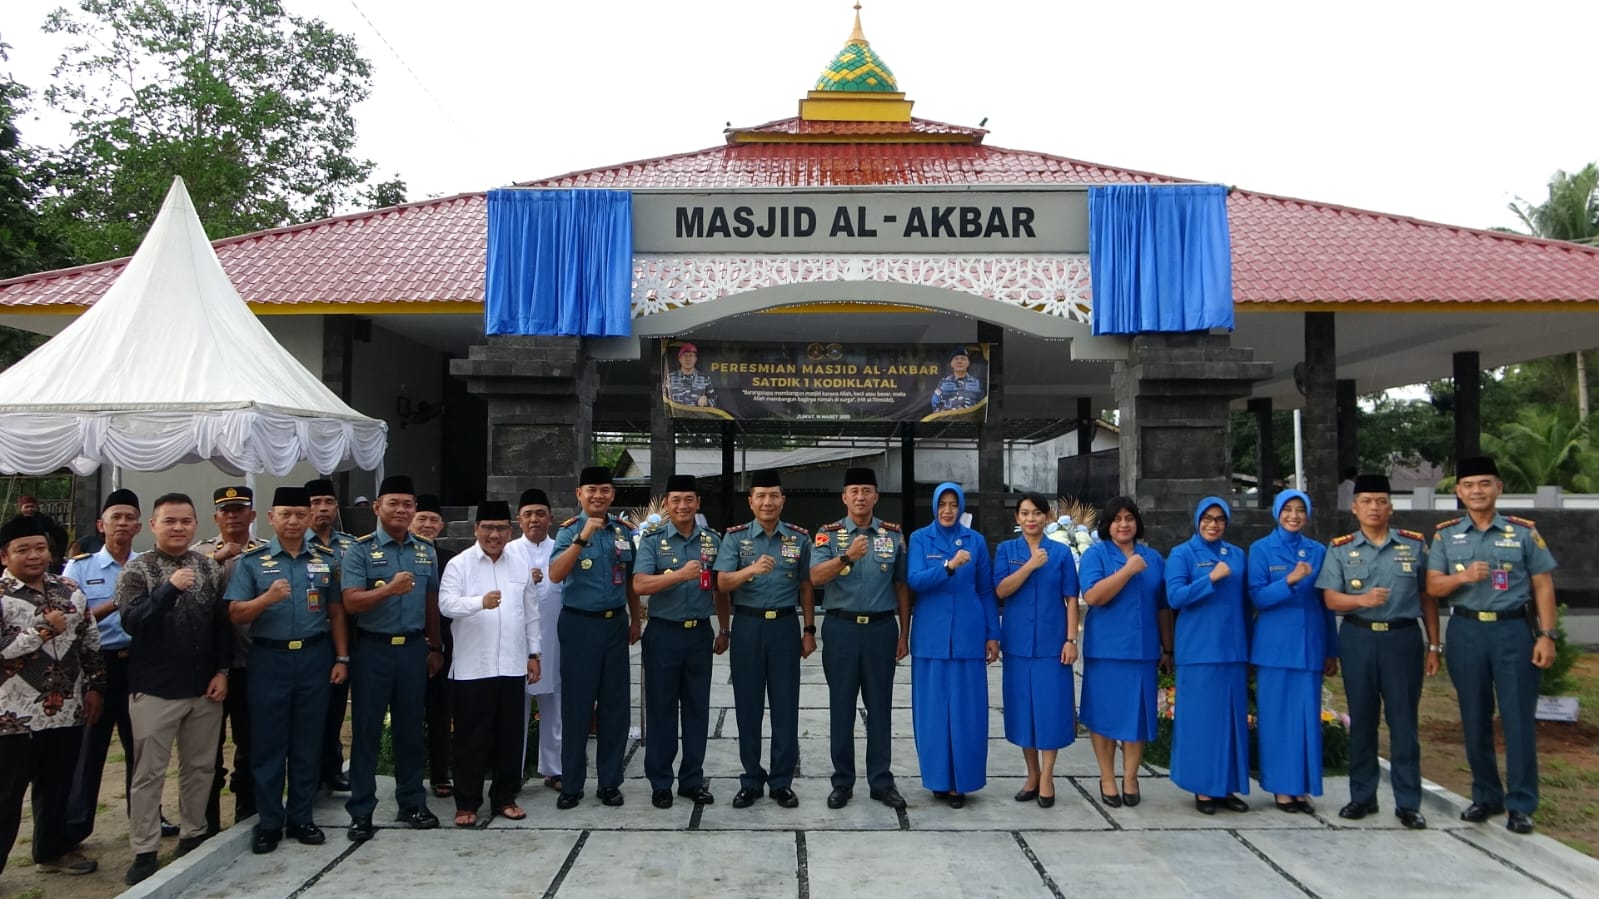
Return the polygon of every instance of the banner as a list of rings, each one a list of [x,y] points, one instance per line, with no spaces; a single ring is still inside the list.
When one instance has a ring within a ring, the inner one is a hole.
[[[918,346],[821,342],[803,343],[736,343],[671,341],[663,343],[663,400],[672,417],[812,421],[932,421],[953,419],[978,423],[986,420],[988,344]]]

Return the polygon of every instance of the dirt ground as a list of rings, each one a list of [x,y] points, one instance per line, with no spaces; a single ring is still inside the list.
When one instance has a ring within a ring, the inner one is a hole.
[[[83,855],[99,862],[98,871],[83,877],[41,873],[36,870],[31,856],[32,820],[30,804],[25,800],[21,828],[0,880],[0,897],[7,899],[103,899],[125,892],[124,876],[132,861],[127,820],[125,812],[124,761],[121,744],[113,737],[102,780],[101,799],[93,833],[79,848]],[[166,782],[162,807],[166,818],[174,823],[178,821],[177,763],[175,758]],[[221,797],[221,820],[225,828],[234,824],[234,796],[225,788]],[[174,837],[161,840],[159,859],[163,866],[173,860],[178,840]],[[225,749],[225,757],[231,772],[233,748],[230,740]],[[345,755],[348,759],[349,725],[346,721],[344,737]]]
[[[1572,672],[1580,702],[1579,722],[1573,723],[1538,721],[1538,752],[1540,767],[1540,807],[1534,818],[1539,831],[1591,856],[1599,854],[1599,759],[1599,693],[1599,654],[1587,653],[1580,658]],[[1457,699],[1446,669],[1425,683],[1419,714],[1423,776],[1464,797],[1470,797],[1471,777],[1465,756]],[[1339,711],[1348,711],[1343,699],[1341,677],[1327,680]],[[1388,738],[1386,726],[1379,727],[1380,752],[1387,757]],[[1501,769],[1505,758],[1502,735],[1497,740]]]

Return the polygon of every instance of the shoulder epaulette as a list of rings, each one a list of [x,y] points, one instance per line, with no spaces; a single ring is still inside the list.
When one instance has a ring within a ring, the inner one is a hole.
[[[1336,537],[1328,544],[1332,547],[1338,547],[1349,543],[1354,540],[1356,535],[1352,533]]]
[[[736,525],[728,528],[725,533],[730,534],[747,530],[749,529],[749,523],[747,522],[742,524]]]
[[[1536,529],[1536,523],[1532,520],[1517,516],[1505,516],[1507,521],[1511,522],[1529,529]]]
[[[1434,526],[1436,530],[1440,530],[1456,524],[1462,520],[1461,516],[1438,523]]]
[[[90,553],[83,553],[76,555],[72,556],[70,560],[73,561],[78,561],[90,558],[94,554]]]
[[[900,523],[884,521],[881,523],[883,529],[888,531],[899,532],[903,531],[902,530]]]
[[[806,529],[802,527],[785,522],[781,522],[782,525],[798,533],[798,534],[808,536],[810,532]]]
[[[318,552],[329,555],[334,555],[335,551],[330,547],[317,543],[311,543],[310,546],[313,552]]]
[[[253,539],[244,547],[244,552],[252,551],[266,546],[268,542],[263,540]]]
[[[663,523],[644,526],[639,532],[641,536],[653,536],[664,531]]]
[[[574,516],[560,523],[559,527],[564,528],[570,526],[579,520],[579,516]]]
[[[365,543],[372,542],[376,535],[376,532],[372,532],[355,538],[357,543]]]
[[[1400,535],[1419,542],[1426,542],[1426,537],[1421,533],[1413,530],[1403,529],[1398,529],[1396,532]]]
[[[843,524],[839,522],[833,522],[823,526],[820,530],[823,531],[838,531],[843,530]]]

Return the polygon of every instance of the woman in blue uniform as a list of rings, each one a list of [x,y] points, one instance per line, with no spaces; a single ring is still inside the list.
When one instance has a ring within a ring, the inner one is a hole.
[[[1098,528],[1102,539],[1083,553],[1079,571],[1083,602],[1089,607],[1085,617],[1083,641],[1084,668],[1080,715],[1090,733],[1099,768],[1101,801],[1106,807],[1136,806],[1142,801],[1137,779],[1145,742],[1156,736],[1158,664],[1170,664],[1171,616],[1165,601],[1164,561],[1158,552],[1141,543],[1145,528],[1134,500],[1122,495],[1107,502]],[[1117,742],[1122,743],[1123,765],[1120,788],[1114,766]]]
[[[1302,534],[1312,512],[1309,496],[1297,490],[1288,490],[1277,496],[1273,509],[1278,526],[1272,533],[1251,545],[1248,555],[1249,597],[1256,611],[1250,660],[1256,667],[1256,692],[1261,786],[1275,795],[1276,808],[1285,812],[1313,812],[1308,797],[1322,795],[1322,738],[1320,718],[1323,676],[1337,673],[1337,651],[1333,616],[1315,586],[1327,548]]]
[[[1171,550],[1165,572],[1168,604],[1177,612],[1175,628],[1176,687],[1171,781],[1196,795],[1196,810],[1211,816],[1220,807],[1237,812],[1248,811],[1248,804],[1234,793],[1248,793],[1248,657],[1245,553],[1222,539],[1230,517],[1230,507],[1225,499],[1212,496],[1200,500],[1195,515],[1196,535]]]
[[[988,734],[988,687],[985,665],[998,659],[1000,630],[986,541],[980,534],[961,523],[965,497],[957,484],[946,482],[934,488],[935,521],[910,535],[906,581],[915,595],[909,645],[912,657],[912,708],[914,733],[924,787],[953,808],[963,807],[966,794],[986,785]]]
[[[1027,771],[1024,787],[1014,798],[1020,802],[1035,800],[1046,809],[1055,803],[1053,772],[1058,751],[1075,741],[1073,664],[1077,658],[1077,573],[1070,547],[1045,538],[1043,529],[1050,518],[1050,503],[1037,493],[1024,493],[1015,515],[1023,533],[999,545],[993,567],[994,592],[1005,604],[1002,621],[1004,727],[1006,739],[1022,748]]]

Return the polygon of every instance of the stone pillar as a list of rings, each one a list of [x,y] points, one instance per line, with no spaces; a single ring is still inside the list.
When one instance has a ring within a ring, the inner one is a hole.
[[[370,340],[371,323],[369,319],[350,316],[323,315],[322,319],[323,347],[321,373],[321,380],[334,394],[347,403],[351,401],[353,380],[353,345],[359,332]],[[331,474],[341,504],[347,502],[354,497],[350,487],[351,472],[346,471]]]
[[[662,341],[657,339],[650,342],[655,350],[650,368],[651,374],[652,393],[650,399],[650,438],[651,496],[664,495],[666,482],[670,475],[675,472],[675,421],[669,414],[664,400],[665,390],[663,369],[660,363]]]
[[[1257,434],[1256,445],[1257,507],[1270,510],[1275,498],[1276,463],[1272,412],[1273,402],[1268,396],[1249,399],[1247,406],[1254,418]]]
[[[467,358],[450,360],[450,374],[465,379],[469,393],[483,397],[487,405],[488,447],[488,474],[485,495],[515,497],[532,486],[544,489],[559,510],[570,511],[575,507],[574,489],[581,468],[592,463],[592,412],[597,386],[595,364],[579,338],[512,335],[488,336],[486,344],[471,346]]]
[[[1453,371],[1454,393],[1453,411],[1454,423],[1454,457],[1457,461],[1462,458],[1480,455],[1481,415],[1480,395],[1481,391],[1479,354],[1474,350],[1453,353]]]
[[[736,439],[737,429],[736,422],[724,419],[721,423],[721,480],[720,507],[721,521],[718,527],[724,529],[732,525],[737,492],[736,459]]]
[[[915,448],[916,426],[914,421],[900,423],[899,427],[901,443],[901,467],[900,476],[902,503],[901,510],[901,524],[907,534],[919,527],[915,512],[916,494],[915,467]]]
[[[1333,534],[1338,525],[1336,498],[1339,479],[1339,446],[1337,401],[1335,313],[1313,312],[1304,314],[1304,369],[1303,384],[1305,403],[1302,425],[1305,484],[1298,487],[1310,496],[1315,511],[1312,532],[1316,534]]]
[[[1207,495],[1231,494],[1230,403],[1250,393],[1253,383],[1270,377],[1271,363],[1254,361],[1252,349],[1231,347],[1228,335],[1194,334],[1139,334],[1131,339],[1127,361],[1117,364],[1112,382],[1120,417],[1120,492],[1135,499],[1144,515],[1149,543],[1164,549],[1192,535],[1191,512],[1198,500]]]
[[[1339,479],[1341,482],[1344,471],[1359,467],[1358,442],[1358,396],[1355,379],[1337,379],[1336,385],[1337,424],[1338,432],[1338,457],[1337,462]]]
[[[978,531],[995,543],[1009,532],[1005,502],[1005,470],[1003,392],[1003,327],[987,322],[978,322],[978,340],[990,345],[988,375],[989,379],[986,420],[978,429],[978,458],[979,506],[974,523]]]

